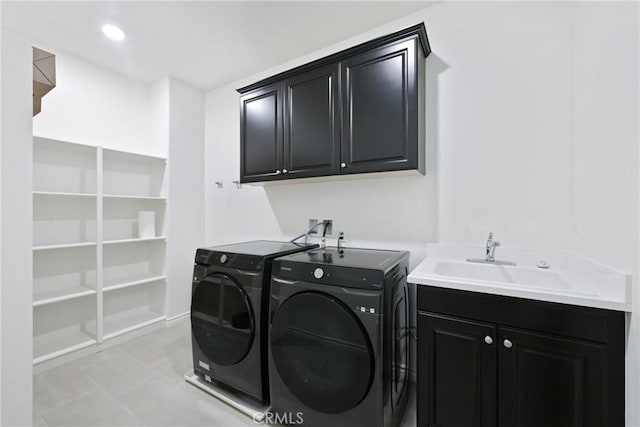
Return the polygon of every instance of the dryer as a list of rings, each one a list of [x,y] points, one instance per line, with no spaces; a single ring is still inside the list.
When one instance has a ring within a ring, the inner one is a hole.
[[[400,421],[408,398],[409,336],[409,307],[407,277],[409,252],[356,249],[323,248],[279,258],[274,262],[271,286],[269,368],[272,412],[277,416],[303,421],[304,426],[367,426],[390,427]]]
[[[254,241],[243,243],[198,249],[196,253],[192,287],[191,314],[192,344],[194,372],[202,381],[224,388],[229,388],[262,404],[268,403],[267,324],[266,316],[269,299],[269,284],[272,262],[275,257],[307,250],[318,245],[300,245],[287,242]]]

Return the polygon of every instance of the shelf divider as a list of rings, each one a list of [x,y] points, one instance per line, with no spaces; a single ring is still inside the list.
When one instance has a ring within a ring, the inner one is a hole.
[[[42,296],[36,299],[36,294],[34,293],[33,307],[36,307],[53,303],[79,298],[85,296],[91,295],[95,295],[97,291],[87,286],[78,286],[74,289],[70,289],[69,292],[57,295],[53,294],[52,296]],[[46,295],[48,293],[40,293]]]
[[[107,194],[103,195],[103,199],[128,199],[139,200],[160,201],[166,201],[165,197],[158,196],[136,195],[113,194]]]
[[[65,192],[42,191],[33,191],[33,196],[41,196],[64,197],[95,197],[98,196],[94,193],[87,193]]]
[[[143,242],[147,241],[166,240],[166,236],[157,236],[159,237],[145,238],[133,238],[127,239],[111,240],[103,241],[104,246],[105,245],[117,244],[132,243]]]
[[[166,280],[166,276],[161,274],[150,274],[121,280],[112,280],[103,282],[103,292],[107,292],[128,287],[135,286],[158,281]]]
[[[33,246],[34,251],[48,250],[63,249],[69,248],[84,247],[95,246],[97,242],[79,242],[75,243],[56,244],[48,245],[43,245]]]
[[[103,315],[104,311],[103,282],[104,274],[103,257],[104,235],[104,230],[103,189],[104,166],[103,163],[104,155],[102,146],[97,148],[96,165],[97,175],[96,188],[98,196],[96,202],[96,228],[97,243],[96,254],[96,264],[97,296],[96,301],[97,305],[96,310],[96,335],[97,343],[100,344],[104,341],[104,320]]]

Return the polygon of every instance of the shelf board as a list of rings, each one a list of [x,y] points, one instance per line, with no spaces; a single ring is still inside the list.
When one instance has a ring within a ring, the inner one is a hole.
[[[154,312],[143,312],[135,311],[111,315],[104,318],[104,329],[105,333],[103,339],[107,340],[150,325],[161,321],[165,319],[165,316]]]
[[[45,245],[33,246],[33,251],[49,250],[62,249],[71,248],[84,247],[95,246],[97,242],[79,242],[75,243],[57,244],[49,245]]]
[[[120,244],[131,243],[143,242],[152,241],[166,240],[166,236],[158,236],[160,237],[146,238],[132,238],[128,239],[112,240],[108,240],[103,242],[104,245]]]
[[[97,146],[91,145],[75,142],[63,140],[59,140],[50,138],[43,136],[33,135],[34,143],[39,144],[43,144],[46,146],[56,144],[67,147],[72,148],[89,151],[97,151]]]
[[[107,155],[114,155],[120,157],[132,157],[147,160],[157,161],[161,161],[166,162],[168,158],[159,156],[145,154],[126,151],[116,149],[108,148],[103,148],[103,152]]]
[[[133,195],[113,194],[105,194],[102,196],[106,199],[122,199],[141,200],[162,201],[166,201],[166,197],[154,196]]]
[[[71,330],[61,330],[34,337],[33,350],[34,356],[33,365],[79,350],[97,343],[96,339],[83,330]]]
[[[107,292],[128,287],[135,286],[158,281],[166,280],[166,276],[157,274],[149,273],[151,274],[147,274],[134,276],[128,278],[112,280],[105,280],[103,286],[103,291]]]
[[[33,196],[42,196],[65,197],[70,197],[91,198],[95,198],[97,194],[93,193],[87,193],[65,192],[42,191],[33,191]]]
[[[95,289],[88,286],[76,285],[74,286],[70,286],[61,290],[49,291],[42,291],[38,292],[34,291],[33,305],[35,307],[82,297],[90,295],[94,295],[97,293]]]

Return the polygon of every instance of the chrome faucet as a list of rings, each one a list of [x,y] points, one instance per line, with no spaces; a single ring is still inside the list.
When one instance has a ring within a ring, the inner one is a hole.
[[[493,240],[493,234],[494,233],[490,232],[485,247],[486,255],[484,259],[467,259],[468,262],[485,263],[497,265],[504,265],[515,266],[516,264],[512,262],[508,261],[503,261],[495,260],[495,248],[500,246],[500,242]]]
[[[494,241],[493,238],[493,234],[494,233],[490,232],[486,244],[486,256],[485,261],[488,262],[495,262],[495,258],[494,256],[496,247],[500,246],[500,242],[498,241]]]

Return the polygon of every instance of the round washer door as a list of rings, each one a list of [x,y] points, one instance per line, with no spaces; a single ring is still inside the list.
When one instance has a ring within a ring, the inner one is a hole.
[[[271,351],[273,360],[282,381],[292,394],[308,407],[322,413],[333,414],[344,412],[358,405],[368,393],[374,374],[374,355],[368,335],[361,322],[347,306],[330,295],[316,292],[302,292],[292,296],[283,302],[272,319],[271,338]]]
[[[255,330],[254,315],[248,295],[239,283],[230,276],[220,273],[214,273],[203,278],[198,285],[192,295],[191,313],[192,333],[195,341],[202,352],[211,362],[220,365],[232,365],[241,361],[248,353],[253,342]]]

